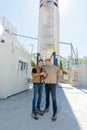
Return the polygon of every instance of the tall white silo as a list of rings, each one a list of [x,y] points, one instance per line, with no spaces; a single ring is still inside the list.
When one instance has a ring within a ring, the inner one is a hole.
[[[56,52],[57,56],[59,55],[59,42],[60,28],[60,24],[59,11],[59,7],[58,0],[40,0],[39,13],[39,25],[38,40],[38,53],[40,53],[42,58],[44,59],[49,58],[50,58],[53,52]]]

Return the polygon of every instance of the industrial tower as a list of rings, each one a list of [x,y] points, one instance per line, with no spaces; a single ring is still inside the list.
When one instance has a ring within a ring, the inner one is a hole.
[[[58,59],[59,51],[59,41],[60,29],[60,25],[59,10],[58,0],[40,0],[39,11],[39,25],[38,40],[38,53],[40,53],[40,54],[43,59],[50,58],[53,52],[55,52]]]

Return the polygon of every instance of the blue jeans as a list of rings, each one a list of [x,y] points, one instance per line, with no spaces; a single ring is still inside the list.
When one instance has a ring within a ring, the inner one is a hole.
[[[34,89],[33,94],[32,108],[32,112],[33,112],[37,109],[41,110],[40,109],[40,106],[42,97],[43,85],[44,84],[33,84],[33,91]]]
[[[45,108],[49,108],[50,102],[50,94],[51,92],[52,101],[53,109],[53,113],[57,114],[55,113],[57,113],[57,108],[56,95],[56,84],[45,84],[45,88],[46,96],[46,103]]]

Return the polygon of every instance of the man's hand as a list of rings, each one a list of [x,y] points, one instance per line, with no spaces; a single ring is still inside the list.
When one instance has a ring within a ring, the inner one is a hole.
[[[60,68],[59,74],[60,76],[64,73],[63,72]]]
[[[44,76],[44,72],[42,72],[41,71],[40,76]]]

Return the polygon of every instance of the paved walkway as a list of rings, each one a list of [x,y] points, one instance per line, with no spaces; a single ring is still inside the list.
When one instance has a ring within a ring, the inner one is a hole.
[[[39,116],[39,120],[34,120],[31,116],[31,112],[32,94],[32,89],[30,90],[28,90],[17,95],[12,96],[6,99],[0,99],[0,130],[87,130],[87,88],[80,87],[76,88],[71,86],[67,84],[59,84],[57,88],[57,95],[58,115],[57,119],[55,122],[51,121],[52,111],[52,105],[50,105],[50,112],[44,114],[44,116]],[[43,98],[41,106],[43,108],[44,106],[45,100],[44,92],[43,94]]]

